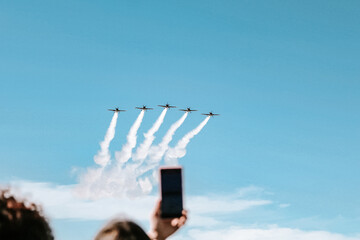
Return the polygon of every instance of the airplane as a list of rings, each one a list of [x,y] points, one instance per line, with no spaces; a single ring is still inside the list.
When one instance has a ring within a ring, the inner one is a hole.
[[[180,111],[189,112],[196,111],[198,110],[194,110],[189,107],[185,108],[187,109],[179,109]]]
[[[159,107],[168,108],[176,108],[176,106],[172,106],[167,103],[166,105],[158,105]]]
[[[136,107],[136,109],[145,110],[145,111],[148,110],[153,110],[153,108],[147,108],[146,105],[143,105],[143,107]]]
[[[211,112],[207,113],[209,114],[202,113],[202,115],[206,115],[207,116],[212,117],[220,115],[221,114],[215,114]]]
[[[119,112],[124,112],[127,110],[121,110],[117,107],[114,109],[108,109],[108,111]]]

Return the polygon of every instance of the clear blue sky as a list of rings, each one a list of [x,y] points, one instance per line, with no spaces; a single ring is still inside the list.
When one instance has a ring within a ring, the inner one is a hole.
[[[126,133],[138,114],[134,106],[145,104],[151,107],[168,102],[183,107],[190,106],[203,112],[210,111],[221,113],[220,117],[211,119],[202,132],[189,143],[187,155],[180,162],[186,169],[186,194],[230,193],[245,186],[258,186],[272,193],[271,201],[291,204],[274,215],[271,209],[265,209],[261,219],[243,215],[241,222],[260,222],[307,230],[322,230],[344,234],[357,234],[360,221],[360,147],[360,116],[358,107],[360,103],[360,3],[356,1],[100,1],[50,1],[37,0],[33,1],[0,1],[0,143],[0,178],[3,183],[16,179],[61,184],[75,184],[77,178],[71,174],[72,167],[85,168],[93,164],[92,159],[111,119],[111,114],[105,109],[117,106],[129,110],[119,116],[116,135],[110,150],[118,150],[125,141]],[[173,139],[178,139],[204,119],[199,113],[192,113]],[[157,136],[158,141],[171,124],[181,116],[181,112],[170,110]],[[138,140],[160,114],[160,109],[145,114]],[[319,225],[303,219],[322,219]]]

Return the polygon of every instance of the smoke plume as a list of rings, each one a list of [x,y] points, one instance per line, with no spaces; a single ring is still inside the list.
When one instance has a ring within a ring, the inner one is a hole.
[[[137,148],[136,152],[133,157],[133,160],[137,161],[138,160],[142,160],[146,158],[148,154],[150,146],[151,146],[155,138],[154,134],[158,131],[160,127],[163,122],[168,109],[166,108],[164,108],[162,112],[151,128],[149,129],[147,133],[143,133],[145,138],[142,144]]]
[[[154,163],[156,163],[160,161],[168,148],[168,146],[172,139],[176,131],[183,123],[188,115],[188,112],[186,112],[180,119],[173,124],[171,126],[165,135],[160,143],[156,146],[151,147],[149,151],[149,155],[150,159],[149,158],[150,163],[156,162]]]
[[[80,175],[79,182],[74,190],[77,195],[83,198],[92,199],[111,197],[116,197],[120,198],[124,197],[133,198],[149,194],[157,182],[157,168],[165,154],[166,163],[175,162],[186,154],[186,147],[192,137],[198,134],[208,121],[209,117],[205,119],[202,123],[183,137],[174,148],[169,149],[169,145],[176,131],[183,123],[188,115],[187,111],[179,120],[172,124],[158,145],[152,146],[156,133],[163,122],[168,109],[164,109],[153,125],[144,136],[145,138],[143,142],[139,147],[132,158],[132,150],[136,147],[137,133],[143,119],[145,110],[141,111],[128,133],[126,142],[120,151],[115,153],[115,157],[116,161],[110,161],[109,145],[114,136],[117,117],[117,113],[115,113],[105,137],[104,141],[100,143],[101,149],[94,158],[96,163],[101,166],[93,167],[89,167],[84,174]]]
[[[137,132],[140,126],[144,116],[144,110],[142,110],[138,116],[136,120],[130,129],[128,134],[127,137],[127,143],[123,146],[121,151],[119,152],[115,152],[115,157],[118,163],[122,164],[125,163],[131,158],[132,150],[136,145],[137,137]]]
[[[210,116],[208,116],[194,129],[187,133],[182,139],[178,141],[177,145],[173,148],[171,148],[166,152],[165,159],[166,164],[171,165],[176,165],[178,164],[177,160],[180,158],[184,157],[186,154],[186,147],[192,138],[198,134],[203,128],[206,125],[210,118]]]
[[[115,130],[118,116],[118,112],[115,112],[113,116],[108,129],[105,135],[104,139],[100,144],[100,149],[96,155],[94,157],[94,162],[103,167],[107,165],[109,163],[111,156],[109,150],[110,143],[113,139],[115,135]]]

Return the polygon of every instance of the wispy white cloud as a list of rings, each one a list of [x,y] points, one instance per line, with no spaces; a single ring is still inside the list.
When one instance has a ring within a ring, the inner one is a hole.
[[[196,209],[196,213],[200,214],[219,213],[231,213],[240,211],[254,207],[259,206],[271,204],[271,201],[267,200],[259,200],[255,199],[251,200],[237,199],[230,196],[214,196],[210,197],[206,196],[192,196],[188,206],[192,209]]]
[[[11,185],[16,187],[15,191],[19,196],[19,192],[31,200],[41,204],[50,217],[57,219],[70,219],[97,220],[108,219],[116,213],[126,213],[138,220],[147,220],[153,208],[158,197],[154,195],[147,195],[131,199],[124,197],[119,199],[110,197],[93,200],[89,200],[77,198],[74,192],[76,185],[59,185],[41,182],[21,181],[11,182]],[[219,195],[213,194],[201,196],[191,195],[186,197],[186,208],[190,209],[191,213],[191,223],[197,226],[217,225],[221,223],[213,215],[220,214],[229,214],[260,206],[272,204],[271,200],[257,199],[240,199],[245,195],[242,193],[240,198],[237,194],[223,194]],[[246,192],[249,188],[239,189],[239,192]]]
[[[290,204],[284,204],[286,203],[282,204],[279,204],[279,207],[282,208],[286,208],[290,206]]]
[[[272,206],[276,209],[280,205],[264,198],[270,196],[264,190],[255,186],[251,186],[239,189],[235,193],[227,194],[213,194],[197,196],[191,195],[186,197],[186,208],[189,209],[189,219],[187,227],[170,239],[177,240],[195,240],[199,239],[216,240],[222,239],[261,240],[344,240],[360,240],[360,235],[347,236],[347,235],[325,231],[307,231],[296,228],[286,227],[281,227],[277,225],[266,226],[262,225],[245,226],[233,220],[232,217],[234,213],[263,206]],[[14,192],[18,195],[23,196],[42,205],[46,214],[53,219],[101,220],[105,221],[115,216],[121,215],[129,217],[137,221],[148,224],[150,215],[159,196],[153,195],[148,195],[133,199],[125,198],[118,199],[114,198],[104,198],[96,200],[87,200],[76,198],[73,193],[73,191],[76,185],[60,185],[49,183],[25,181],[15,181],[10,184]]]
[[[104,220],[109,219],[113,216],[119,214],[125,214],[130,216],[137,220],[143,221],[148,219],[156,201],[156,196],[145,196],[135,199],[124,198],[120,199],[110,198],[104,198],[96,200],[88,200],[77,198],[74,193],[74,189],[76,185],[59,185],[48,183],[24,181],[11,182],[12,190],[17,196],[23,196],[30,200],[42,205],[46,214],[53,219],[67,219],[90,220]]]
[[[183,239],[193,240],[197,239],[216,240],[238,239],[245,240],[360,240],[360,236],[346,236],[341,234],[333,233],[325,231],[305,231],[297,229],[289,228],[274,227],[264,228],[243,228],[240,226],[232,226],[224,229],[208,230],[193,229],[188,231],[186,235],[173,238],[178,240]]]

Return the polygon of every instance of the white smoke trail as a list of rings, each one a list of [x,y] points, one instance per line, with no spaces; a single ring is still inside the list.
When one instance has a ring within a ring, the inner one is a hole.
[[[96,199],[96,197],[100,195],[99,194],[102,188],[102,178],[105,167],[101,167],[95,168],[89,167],[85,173],[79,176],[79,184],[77,184],[74,190],[75,195],[81,198]]]
[[[168,146],[172,139],[176,131],[183,123],[188,115],[187,111],[180,119],[173,124],[171,126],[163,138],[161,142],[156,146],[151,147],[149,150],[149,158],[150,163],[158,163],[162,158],[169,146]]]
[[[154,134],[158,131],[160,127],[163,122],[168,109],[166,108],[165,108],[160,115],[153,125],[148,131],[148,132],[144,134],[145,139],[144,140],[142,144],[137,148],[137,150],[132,159],[136,161],[138,160],[142,160],[146,158],[148,154],[149,150],[149,149],[155,138]]]
[[[150,193],[153,187],[150,181],[146,176],[142,176],[138,173],[137,169],[138,165],[130,163],[121,168],[115,166],[111,169],[105,172],[101,180],[102,184],[102,187],[99,193],[104,196],[113,196],[122,197],[126,196],[131,198],[134,197],[138,197]]]
[[[74,190],[75,194],[80,197],[90,199],[94,199],[110,197],[118,197],[120,198],[125,196],[130,197],[140,196],[144,194],[148,194],[152,186],[149,186],[149,182],[146,178],[138,179],[140,176],[135,174],[135,168],[130,164],[124,168],[118,166],[119,163],[125,163],[130,159],[132,150],[136,145],[136,136],[144,115],[144,111],[141,111],[134,123],[131,127],[127,136],[127,143],[123,146],[121,151],[115,153],[115,156],[117,163],[96,168],[92,167],[88,168],[86,172],[79,177],[79,183]]]
[[[132,150],[136,145],[137,137],[137,132],[140,126],[144,116],[144,110],[142,110],[138,116],[136,120],[130,129],[128,134],[127,137],[127,143],[124,145],[123,146],[121,151],[115,152],[115,157],[118,163],[122,164],[125,163],[131,158]]]
[[[145,135],[145,139],[141,147],[139,147],[136,153],[140,150],[148,153],[146,160],[130,162],[131,155],[136,143],[137,137],[136,136],[144,115],[144,111],[141,112],[132,126],[127,136],[127,143],[123,146],[121,151],[116,153],[115,157],[117,161],[113,164],[109,164],[96,168],[88,168],[85,174],[80,176],[80,181],[75,190],[78,196],[89,199],[94,199],[112,197],[122,198],[123,197],[133,198],[143,196],[151,193],[153,187],[158,181],[157,171],[156,169],[159,165],[166,152],[165,158],[170,162],[173,158],[177,159],[185,155],[185,149],[191,138],[198,134],[210,118],[206,118],[198,127],[186,134],[178,143],[174,149],[169,149],[169,145],[176,131],[183,123],[188,115],[186,112],[180,119],[173,123],[162,139],[161,143],[155,146],[150,146],[154,139],[154,134],[160,127],[165,117],[166,111],[164,110],[149,131]],[[175,154],[170,154],[172,150]]]
[[[200,132],[210,119],[210,116],[208,116],[194,129],[187,133],[177,144],[174,148],[171,148],[166,152],[165,159],[166,164],[171,165],[178,165],[177,160],[180,158],[184,157],[186,154],[186,147],[192,138]]]
[[[113,116],[108,129],[105,135],[104,139],[100,144],[100,149],[96,155],[94,157],[94,162],[103,167],[107,165],[109,163],[111,155],[110,157],[110,154],[109,149],[110,143],[113,139],[115,135],[115,130],[118,116],[118,112],[115,112]]]

